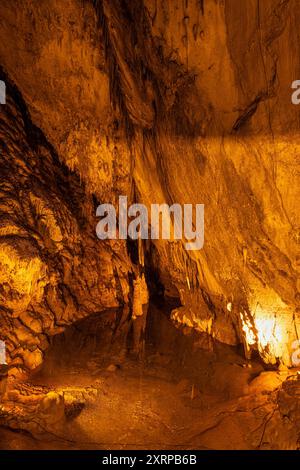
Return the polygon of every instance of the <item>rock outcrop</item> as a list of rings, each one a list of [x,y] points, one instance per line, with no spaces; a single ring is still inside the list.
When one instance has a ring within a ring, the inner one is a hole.
[[[299,195],[299,111],[291,102],[291,82],[298,78],[299,60],[297,53],[299,8],[294,0],[239,1],[191,0],[95,0],[91,2],[46,0],[33,6],[32,2],[4,0],[1,5],[0,40],[0,62],[3,68],[2,78],[8,82],[8,103],[0,111],[1,153],[1,200],[0,277],[1,337],[7,341],[9,362],[24,371],[32,370],[42,362],[50,337],[77,319],[128,302],[128,274],[130,263],[125,242],[97,242],[95,209],[98,202],[116,203],[119,194],[148,205],[152,203],[205,203],[205,242],[203,250],[188,253],[181,242],[154,240],[146,246],[146,259],[154,266],[167,295],[179,297],[182,306],[173,312],[173,318],[229,344],[243,342],[248,355],[255,348],[266,362],[291,364],[292,342],[298,338],[299,310],[299,213],[296,202]]]
[[[66,326],[93,313],[120,306],[128,302],[128,274],[130,263],[124,242],[103,242],[100,250],[95,233],[93,219],[94,209],[92,196],[88,194],[79,177],[60,162],[57,154],[40,129],[33,124],[21,95],[15,86],[11,85],[8,78],[4,76],[7,86],[7,103],[0,114],[1,178],[0,275],[1,282],[0,299],[0,325],[1,337],[5,342],[11,375],[19,375],[35,369],[41,365],[45,351],[48,347],[50,337],[63,331]]]

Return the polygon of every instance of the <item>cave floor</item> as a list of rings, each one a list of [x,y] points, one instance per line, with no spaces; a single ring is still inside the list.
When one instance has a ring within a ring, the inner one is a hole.
[[[102,391],[93,403],[88,403],[76,419],[66,423],[58,430],[41,435],[32,435],[6,430],[0,431],[0,448],[5,449],[168,449],[241,449],[270,448],[275,445],[268,442],[267,429],[272,432],[272,419],[276,412],[276,404],[271,393],[259,393],[226,399],[222,392],[204,393],[195,386],[190,376],[176,381],[167,368],[155,366],[146,369],[144,365],[128,361],[115,371],[110,372],[105,369],[96,378],[85,370],[75,369],[64,372],[60,370],[59,375],[49,378],[46,385],[52,387],[85,387],[96,381]]]
[[[99,343],[95,342],[92,349],[86,348],[80,353],[72,336],[70,343],[78,355],[71,353],[72,360],[59,361],[61,349],[54,348],[42,371],[31,378],[29,387],[44,387],[48,390],[96,389],[97,395],[86,401],[80,412],[57,427],[33,433],[29,423],[35,419],[35,414],[18,424],[18,419],[12,426],[0,427],[0,449],[159,449],[298,449],[298,415],[286,413],[285,402],[290,408],[290,402],[297,403],[300,381],[296,381],[296,395],[283,394],[280,388],[289,375],[297,378],[297,370],[266,370],[260,362],[247,362],[240,353],[232,348],[218,347],[203,349],[204,343],[199,347],[199,340],[187,335],[170,326],[169,320],[153,308],[151,315],[154,319],[153,325],[158,327],[159,334],[151,333],[144,362],[138,361],[123,354],[106,355],[99,351]],[[64,338],[60,345],[65,352],[69,347]]]

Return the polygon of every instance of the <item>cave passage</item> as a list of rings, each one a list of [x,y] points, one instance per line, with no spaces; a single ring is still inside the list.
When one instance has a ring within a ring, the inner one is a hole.
[[[176,299],[164,299],[160,298],[150,304],[146,334],[146,351],[142,361],[130,356],[130,327],[121,324],[115,330],[116,318],[121,312],[111,310],[79,321],[66,328],[65,332],[54,337],[48,350],[43,365],[39,371],[32,375],[29,383],[18,383],[17,389],[8,393],[12,400],[19,390],[21,397],[17,401],[45,400],[52,390],[63,394],[65,420],[61,422],[61,405],[56,400],[41,418],[33,434],[18,434],[14,437],[11,430],[3,430],[1,436],[1,448],[13,448],[16,444],[23,449],[65,449],[71,447],[77,449],[111,448],[120,449],[150,449],[187,448],[212,449],[225,447],[245,449],[247,436],[242,434],[244,422],[238,424],[240,415],[228,425],[225,419],[218,425],[215,431],[211,432],[211,426],[223,416],[229,416],[235,408],[245,408],[245,422],[251,417],[254,425],[258,422],[250,409],[258,404],[249,402],[247,398],[243,404],[240,397],[245,394],[245,388],[265,369],[260,361],[246,362],[241,348],[230,347],[214,341],[206,334],[197,334],[189,327],[175,326],[170,319],[171,310],[179,303]],[[241,429],[232,436],[226,436],[229,430],[233,432],[237,425]],[[267,407],[267,399],[258,406]]]
[[[7,426],[0,431],[2,449],[106,449],[250,449],[249,438],[252,430],[257,441],[263,439],[264,426],[270,413],[277,405],[272,392],[287,378],[286,370],[279,372],[263,364],[259,357],[250,361],[246,360],[242,347],[227,346],[213,339],[207,334],[196,333],[192,328],[174,324],[170,318],[172,310],[180,305],[177,299],[158,297],[151,300],[148,316],[145,354],[141,361],[130,355],[131,326],[121,321],[116,329],[116,317],[123,318],[120,310],[109,310],[81,320],[66,328],[64,332],[53,337],[41,368],[31,376],[30,381],[13,382],[8,389],[8,399],[23,407],[24,417],[18,416]],[[257,428],[261,429],[261,434],[254,433]],[[59,399],[63,395],[63,406]],[[40,404],[49,401],[48,406]],[[27,430],[20,434],[20,428]],[[39,402],[38,413],[35,407]],[[21,421],[26,418],[29,424]]]
[[[61,0],[1,0],[0,11],[0,450],[128,450],[132,449],[183,450],[300,450],[300,214],[298,202],[300,198],[299,39],[300,10],[295,0]]]

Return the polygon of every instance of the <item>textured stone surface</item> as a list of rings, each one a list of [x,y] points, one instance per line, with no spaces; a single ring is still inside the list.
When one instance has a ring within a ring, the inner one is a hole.
[[[0,276],[1,280],[0,301],[1,314],[0,319],[1,338],[5,340],[11,375],[36,369],[43,362],[43,355],[49,344],[49,337],[63,331],[65,326],[93,313],[112,307],[116,307],[127,301],[128,271],[130,267],[124,244],[103,243],[100,250],[95,234],[93,222],[93,200],[85,191],[85,186],[76,174],[69,171],[58,159],[57,155],[40,130],[33,125],[21,96],[13,87],[8,86],[8,98],[6,107],[1,110],[0,120],[1,148],[1,201]]]
[[[182,0],[96,0],[92,2],[44,0],[40,2],[3,0],[1,4],[0,23],[0,61],[8,83],[15,83],[23,99],[14,88],[9,90],[8,105],[0,113],[1,150],[1,203],[0,276],[1,334],[8,344],[9,360],[22,370],[32,370],[42,362],[50,337],[77,319],[127,301],[127,275],[130,265],[124,243],[98,243],[95,238],[95,202],[115,202],[121,193],[144,203],[205,203],[205,246],[201,252],[186,252],[181,243],[157,241],[145,255],[154,264],[167,293],[180,297],[182,307],[173,313],[175,319],[230,344],[244,342],[246,351],[257,348],[265,361],[275,363],[278,358],[290,366],[291,343],[297,336],[299,298],[299,213],[296,202],[299,196],[299,110],[291,104],[291,84],[299,71],[298,38],[299,9],[296,0],[239,1]]]

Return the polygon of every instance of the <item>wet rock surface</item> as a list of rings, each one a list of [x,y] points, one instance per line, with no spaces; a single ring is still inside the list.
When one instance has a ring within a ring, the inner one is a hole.
[[[97,0],[81,2],[76,0],[45,0],[35,5],[30,0],[2,0],[0,15],[0,77],[7,85],[7,103],[0,106],[0,339],[5,341],[9,379],[0,374],[0,401],[1,445],[13,448],[96,447],[160,446],[167,447],[298,449],[298,384],[295,366],[299,325],[299,240],[299,110],[291,102],[291,84],[299,72],[299,8],[294,0],[225,0]],[[205,242],[202,251],[186,251],[183,241],[151,240],[143,244],[146,275],[152,301],[172,299],[166,313],[164,304],[151,309],[147,330],[149,351],[144,365],[128,359],[131,325],[132,272],[136,263],[137,247],[124,240],[99,241],[96,236],[96,208],[101,202],[117,205],[120,194],[128,197],[128,203],[144,203],[149,210],[151,203],[205,204]],[[38,384],[37,374],[46,372]],[[16,431],[28,433],[15,438]]]
[[[299,14],[295,2],[248,2],[244,9],[237,0],[200,2],[110,1],[79,2],[67,0],[63,8],[56,2],[49,0],[32,9],[30,2],[11,2],[5,0],[1,10],[0,38],[10,37],[9,43],[3,39],[0,46],[2,78],[8,82],[8,106],[1,108],[2,168],[2,246],[1,302],[4,318],[11,318],[16,337],[8,340],[8,350],[18,369],[31,370],[42,364],[49,337],[79,318],[127,301],[129,262],[124,243],[115,243],[113,247],[95,241],[95,201],[115,203],[121,194],[142,203],[205,203],[205,247],[199,252],[186,252],[182,244],[157,240],[147,248],[146,257],[167,293],[179,297],[182,308],[175,314],[177,320],[228,344],[244,342],[246,351],[257,350],[266,362],[291,364],[291,343],[297,338],[298,318],[298,241],[299,217],[294,202],[298,196],[298,114],[290,99],[290,86],[297,73],[297,18]],[[257,330],[264,329],[276,331],[271,334],[257,334]]]

